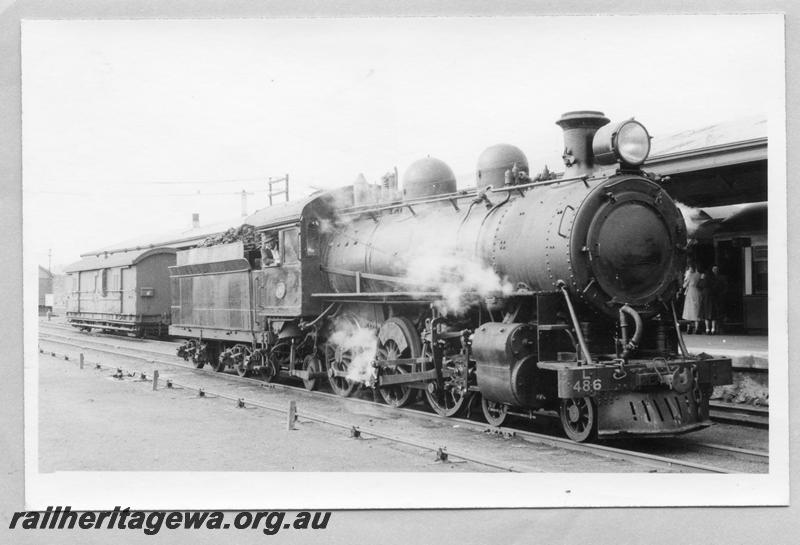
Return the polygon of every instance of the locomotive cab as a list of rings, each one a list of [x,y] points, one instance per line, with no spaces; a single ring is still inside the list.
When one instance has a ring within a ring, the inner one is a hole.
[[[253,284],[255,308],[259,315],[280,316],[297,316],[300,312],[300,290],[302,286],[301,275],[300,230],[299,225],[291,225],[284,228],[265,231],[267,241],[277,241],[271,244],[273,248],[261,248],[262,258],[261,268],[253,271]]]

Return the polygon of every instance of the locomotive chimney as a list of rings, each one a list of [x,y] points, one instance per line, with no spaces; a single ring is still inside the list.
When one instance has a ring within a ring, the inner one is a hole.
[[[603,113],[598,111],[575,111],[566,113],[555,123],[563,129],[565,146],[563,156],[566,168],[564,178],[588,174],[592,171],[594,163],[592,148],[593,137],[599,128],[609,123],[609,119],[605,117]]]
[[[199,222],[199,213],[193,213],[192,216],[192,227],[195,228],[199,227],[200,223]]]

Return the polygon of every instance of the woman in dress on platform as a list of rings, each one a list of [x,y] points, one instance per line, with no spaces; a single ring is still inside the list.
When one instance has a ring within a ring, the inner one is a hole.
[[[687,333],[697,333],[699,328],[701,295],[698,286],[701,276],[694,265],[690,264],[685,274],[683,285],[685,296],[682,319],[691,322],[687,327]]]

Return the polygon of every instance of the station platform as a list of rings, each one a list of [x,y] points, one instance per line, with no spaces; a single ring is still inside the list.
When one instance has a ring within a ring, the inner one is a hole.
[[[734,368],[744,369],[763,370],[768,370],[768,336],[746,335],[729,335],[725,334],[709,335],[701,334],[693,335],[684,333],[683,337],[689,353],[699,353],[703,352],[714,356],[731,357]]]

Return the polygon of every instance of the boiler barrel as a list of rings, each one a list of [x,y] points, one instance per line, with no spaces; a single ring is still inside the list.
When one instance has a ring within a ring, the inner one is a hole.
[[[470,199],[460,199],[457,210],[449,201],[413,205],[414,211],[401,207],[393,212],[361,217],[344,226],[331,237],[322,262],[330,269],[430,280],[441,274],[457,273],[462,263],[470,261],[485,269],[490,269],[513,285],[523,285],[532,291],[553,291],[561,279],[576,298],[614,317],[619,305],[627,303],[641,311],[660,311],[659,301],[669,297],[678,286],[685,264],[686,229],[677,207],[658,185],[640,176],[618,175],[599,182],[570,181],[531,189],[524,194],[489,193],[490,205],[481,202],[470,206]],[[339,292],[356,291],[356,281],[351,275],[329,274],[332,290]],[[398,291],[412,287],[372,280],[362,280],[361,291]]]

